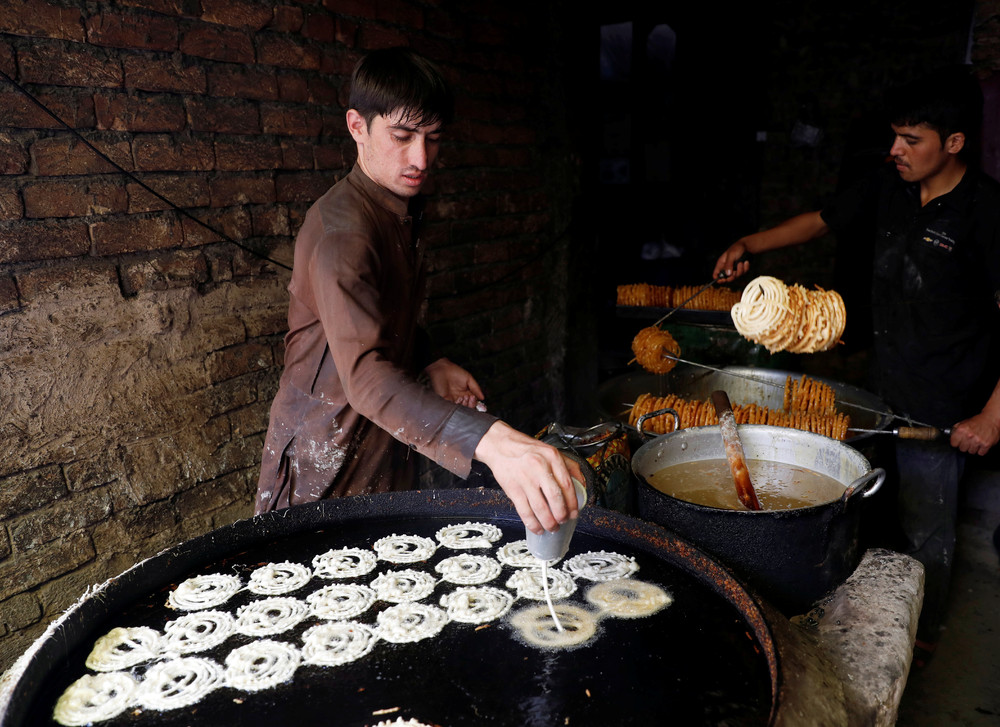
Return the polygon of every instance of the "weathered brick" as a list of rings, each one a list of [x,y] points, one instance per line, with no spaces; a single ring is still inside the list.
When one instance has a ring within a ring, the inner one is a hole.
[[[237,97],[253,99],[274,100],[278,99],[278,88],[273,69],[227,65],[213,65],[207,70],[208,92],[211,97]]]
[[[254,281],[254,292],[259,296],[252,305],[248,307],[242,319],[248,337],[255,338],[266,336],[274,336],[280,339],[287,330],[288,295],[285,280],[273,279],[269,281]]]
[[[56,136],[39,139],[30,146],[30,153],[35,173],[41,176],[51,176],[118,173],[117,167],[107,162],[83,142],[67,134],[60,134]],[[88,141],[91,145],[124,169],[131,171],[133,167],[131,145],[126,140],[100,139],[89,135]]]
[[[345,135],[346,125],[344,114],[338,111],[331,111],[329,107],[324,107],[321,112],[323,123],[321,134],[324,137],[339,137]]]
[[[206,171],[214,168],[214,151],[211,139],[158,134],[136,136],[133,143],[135,160],[138,169],[145,171]]]
[[[126,445],[126,453],[124,457],[125,478],[128,483],[129,493],[137,506],[145,506],[166,501],[178,492],[193,486],[194,482],[187,476],[187,470],[191,463],[189,455],[180,449],[173,437],[165,436],[155,440]],[[136,512],[134,517],[143,518],[142,512]]]
[[[72,128],[93,128],[95,116],[92,97],[89,92],[77,89],[59,89],[55,92],[41,91],[34,92],[35,97],[50,110],[63,122]],[[62,128],[62,124],[23,94],[17,91],[0,89],[0,126],[43,129]]]
[[[220,171],[243,171],[276,169],[283,166],[282,147],[276,142],[267,138],[248,137],[238,138],[220,139],[215,142],[216,169]]]
[[[154,56],[150,52],[125,56],[123,60],[124,82],[125,87],[149,91],[203,94],[207,88],[206,71],[199,65],[184,62],[180,57],[173,55],[169,57]]]
[[[24,206],[20,195],[17,190],[11,185],[5,185],[0,188],[0,221],[21,219],[24,214]]]
[[[197,16],[200,10],[200,6],[198,0],[118,0],[118,4],[128,7],[132,7],[144,9],[156,13],[173,16]]]
[[[181,518],[199,517],[220,509],[230,507],[235,503],[244,504],[247,499],[244,481],[237,476],[230,475],[203,483],[179,496],[177,500],[177,508]]]
[[[314,108],[308,107],[261,103],[261,125],[264,133],[281,135],[306,136],[314,137],[319,135],[323,127],[322,117]]]
[[[12,551],[12,545],[6,528],[0,528],[0,562],[11,555]]]
[[[251,213],[253,233],[256,236],[287,236],[291,234],[287,208],[280,205],[266,205],[252,208]]]
[[[311,170],[315,168],[314,149],[314,141],[310,139],[284,138],[280,141],[281,151],[281,168],[288,170]]]
[[[56,41],[40,41],[32,45],[32,53],[19,55],[19,67],[22,83],[95,88],[120,87],[123,79],[122,69],[117,60],[108,57],[105,53],[87,46]]]
[[[165,289],[179,287],[189,287],[206,282],[209,276],[207,262],[200,252],[183,250],[167,255],[161,255],[144,261],[129,261],[121,266],[122,290],[128,297],[144,291]]]
[[[0,625],[6,626],[9,631],[19,631],[39,621],[42,616],[42,608],[34,594],[22,593],[0,602]]]
[[[0,279],[0,315],[17,310],[21,307],[21,304],[16,285],[13,278],[3,275]]]
[[[331,144],[325,144],[319,143],[312,147],[315,168],[319,170],[331,170],[344,169],[346,164],[343,143]]]
[[[277,270],[273,263],[279,263],[290,270],[292,262],[292,251],[286,243],[290,243],[289,239],[275,238],[254,238],[246,241],[253,252],[241,248],[233,255],[232,266],[234,278],[249,276],[267,276],[274,275]]]
[[[108,484],[116,480],[120,473],[113,461],[112,453],[108,451],[103,451],[87,458],[64,464],[64,474],[71,492],[77,492]]]
[[[211,200],[211,206],[216,208],[247,204],[269,204],[275,201],[275,189],[273,179],[256,175],[233,176],[229,175],[223,177],[217,177],[210,180]]]
[[[322,5],[333,13],[348,15],[374,20],[376,17],[376,6],[366,0],[322,0]]]
[[[408,34],[405,30],[385,27],[373,24],[361,24],[358,31],[358,44],[364,51],[368,51],[379,48],[403,45],[407,45],[409,39]]]
[[[13,48],[3,37],[0,37],[0,71],[2,71],[12,78],[17,77],[17,71]]]
[[[276,199],[280,202],[302,202],[309,203],[313,202],[325,193],[336,181],[335,176],[328,173],[279,173],[276,177]]]
[[[201,0],[202,11],[201,15],[202,19],[209,22],[233,27],[254,29],[258,30],[265,27],[272,19],[273,11],[270,3],[262,4],[248,0]]]
[[[82,533],[76,533],[44,545],[26,554],[13,557],[0,564],[0,595],[14,595],[28,590],[68,572],[94,558],[95,554],[94,545],[89,536]]]
[[[45,0],[8,0],[0,5],[0,31],[17,35],[48,37],[80,42],[85,39],[81,8],[61,7]]]
[[[210,417],[214,417],[251,404],[255,402],[256,388],[242,378],[220,382],[191,396],[187,403]],[[210,479],[237,467],[229,465],[222,469],[218,450],[212,452],[212,457],[198,463],[203,467],[198,473],[199,480]],[[240,467],[253,465],[253,456],[248,459],[240,458]],[[255,455],[259,457],[259,450]]]
[[[301,40],[291,36],[285,36],[264,31],[256,36],[258,63],[284,68],[304,70],[318,70],[321,65],[322,54],[319,48],[315,46],[304,44]]]
[[[224,239],[219,233],[237,241],[245,239],[251,234],[250,216],[244,208],[240,207],[217,210],[207,209],[199,210],[192,214],[198,221],[185,217],[182,219],[186,248],[220,241]]]
[[[158,197],[137,183],[131,182],[127,184],[126,189],[129,199],[128,212],[132,214],[170,209],[171,203],[185,209],[209,206],[210,198],[207,179],[201,174],[185,174],[181,175],[163,174],[146,174],[142,180],[147,187],[161,196]]]
[[[335,21],[331,16],[315,12],[311,12],[306,15],[302,30],[303,37],[313,39],[320,42],[329,43],[334,42],[336,36]],[[393,9],[398,11],[398,7]],[[393,21],[397,22],[398,18]]]
[[[255,63],[255,53],[252,39],[246,31],[204,24],[190,26],[181,37],[180,50],[188,55],[225,62],[248,64]]]
[[[291,33],[298,32],[302,27],[304,17],[303,10],[299,7],[288,5],[278,5],[274,10],[274,15],[267,27],[271,31]]]
[[[214,383],[235,378],[251,372],[268,368],[273,362],[269,345],[253,342],[245,342],[209,354],[206,360],[206,366],[211,382]]]
[[[190,128],[194,131],[234,134],[256,134],[260,132],[260,117],[255,103],[245,101],[196,98],[188,101],[187,105]]]
[[[26,514],[12,522],[10,526],[11,539],[18,552],[25,552],[63,536],[74,533],[107,518],[113,510],[109,488],[105,487],[78,494],[64,499],[43,510],[37,510]]]
[[[240,473],[247,488],[247,492],[241,501],[215,511],[211,513],[211,529],[219,529],[240,520],[246,519],[254,515],[254,498],[256,490],[256,479],[251,472]]]
[[[160,95],[99,93],[94,96],[94,108],[98,128],[120,131],[145,132],[173,132],[182,131],[188,122],[183,104],[177,97]]]
[[[227,415],[230,422],[233,437],[242,437],[256,434],[263,436],[267,430],[269,414],[269,405],[273,398],[273,391],[268,389],[269,396],[265,398],[261,394],[259,388],[256,403],[250,406],[235,410]]]
[[[6,133],[0,130],[0,145],[4,150],[4,154],[0,156],[0,175],[14,175],[23,174],[27,171],[30,160],[30,155],[28,149],[30,141],[15,133]],[[0,105],[4,100],[0,98]]]
[[[90,242],[85,222],[67,221],[60,222],[40,221],[16,221],[11,223],[0,223],[0,264],[7,263],[38,261],[85,255],[89,252]]]
[[[178,31],[176,19],[158,15],[141,15],[113,13],[101,13],[88,18],[86,22],[87,40],[94,45],[120,48],[171,51],[178,49]]]
[[[336,42],[350,48],[356,47],[359,28],[359,23],[342,15],[336,16],[335,37]],[[332,73],[350,73],[350,67],[344,61],[330,54],[325,56],[323,70]]]
[[[132,507],[115,513],[110,519],[96,525],[93,530],[93,544],[101,554],[121,552],[124,546],[134,548],[144,540],[160,538],[161,542],[169,543],[177,538],[173,533],[177,524],[176,511],[172,504],[162,499],[150,500],[140,497],[139,507]],[[131,487],[132,491],[144,494],[145,479],[141,476]],[[172,495],[174,491],[165,491],[164,498]]]
[[[59,218],[107,214],[124,211],[127,204],[127,195],[125,189],[117,181],[79,179],[71,181],[46,181],[28,184],[22,190],[24,202],[24,215],[28,218]]]
[[[338,103],[339,90],[338,86],[330,82],[324,77],[308,77],[309,100],[314,103],[334,105]]]
[[[288,103],[293,103],[304,104],[309,102],[310,98],[308,79],[299,72],[285,71],[281,71],[276,74],[278,89],[278,96],[281,101]]]
[[[16,279],[22,299],[26,302],[47,301],[78,297],[83,289],[89,288],[104,289],[97,292],[102,295],[117,291],[118,286],[116,269],[112,263],[101,261],[91,261],[85,262],[73,261],[63,264],[31,269],[17,275]]]
[[[175,213],[168,212],[146,216],[123,215],[89,224],[95,255],[113,255],[134,252],[179,247],[183,244],[183,231]]]

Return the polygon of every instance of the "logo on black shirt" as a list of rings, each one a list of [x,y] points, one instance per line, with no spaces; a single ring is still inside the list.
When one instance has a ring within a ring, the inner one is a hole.
[[[941,249],[946,252],[950,252],[954,249],[955,240],[945,233],[940,231],[927,228],[921,239],[936,248]]]

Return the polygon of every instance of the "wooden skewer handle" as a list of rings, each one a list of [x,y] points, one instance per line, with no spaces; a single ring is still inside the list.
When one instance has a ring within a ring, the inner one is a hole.
[[[751,510],[758,510],[762,509],[753,487],[745,460],[745,456],[736,426],[735,419],[728,396],[725,391],[717,390],[712,393],[711,397],[719,418],[720,428],[726,454],[738,497],[743,505]]]
[[[902,439],[909,439],[930,441],[935,440],[942,436],[942,431],[934,427],[904,427],[898,427],[897,436]]]

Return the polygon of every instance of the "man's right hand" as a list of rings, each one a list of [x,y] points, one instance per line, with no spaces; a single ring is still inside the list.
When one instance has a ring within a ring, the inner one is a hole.
[[[729,282],[749,271],[750,264],[747,259],[743,259],[747,254],[747,247],[742,239],[731,245],[719,258],[713,271],[713,278],[720,282]]]
[[[475,458],[488,466],[500,486],[511,500],[527,529],[539,535],[544,530],[553,531],[560,524],[578,515],[577,496],[571,477],[585,483],[584,476],[577,462],[564,456],[554,447],[522,433],[498,419],[490,428],[480,441],[475,452]]]

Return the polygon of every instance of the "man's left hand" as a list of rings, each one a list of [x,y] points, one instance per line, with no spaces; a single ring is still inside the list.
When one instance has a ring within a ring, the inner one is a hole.
[[[458,404],[474,409],[485,397],[480,387],[472,375],[464,369],[446,358],[441,358],[428,365],[424,370],[429,379],[432,390],[441,397]]]

